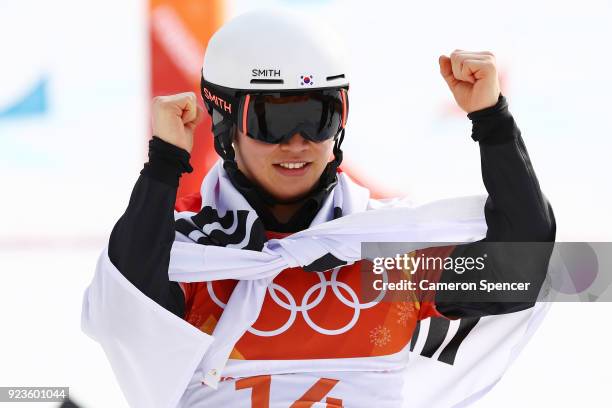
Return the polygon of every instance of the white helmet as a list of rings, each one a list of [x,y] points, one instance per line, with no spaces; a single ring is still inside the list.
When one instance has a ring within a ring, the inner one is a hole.
[[[326,26],[313,19],[286,11],[268,10],[259,10],[243,14],[233,19],[224,25],[213,35],[208,44],[204,58],[202,74],[207,81],[223,87],[244,90],[291,90],[309,88],[341,87],[349,85],[348,60],[344,45],[336,33]]]

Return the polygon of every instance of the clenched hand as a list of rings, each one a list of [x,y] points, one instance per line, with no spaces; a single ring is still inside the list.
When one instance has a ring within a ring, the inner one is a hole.
[[[194,131],[197,126],[204,118],[204,112],[202,108],[198,106],[195,94],[192,91],[178,94],[166,96],[158,96],[153,98],[151,107],[152,113],[152,126],[153,134],[165,141],[185,150],[190,153],[193,146],[193,137]]]
[[[469,113],[492,106],[497,103],[500,92],[500,85],[497,71],[495,55],[488,51],[476,52],[457,49],[450,54],[450,58],[444,55],[439,57],[440,72],[448,85],[457,103],[465,112]]]

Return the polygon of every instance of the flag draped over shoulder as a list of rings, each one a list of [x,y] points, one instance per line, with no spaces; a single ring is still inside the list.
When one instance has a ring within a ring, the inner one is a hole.
[[[308,270],[327,270],[342,265],[349,265],[361,260],[361,242],[472,242],[483,238],[486,232],[483,210],[486,197],[474,196],[439,201],[415,207],[402,200],[372,200],[367,190],[357,185],[343,173],[309,228],[284,238],[265,241],[261,222],[256,213],[233,186],[219,162],[208,174],[202,186],[202,209],[199,213],[187,212],[176,213],[177,237],[170,254],[169,280],[180,282],[197,282],[233,279],[239,280],[212,334],[208,335],[158,305],[129,283],[109,260],[106,250],[101,254],[93,281],[86,291],[83,299],[82,328],[88,335],[101,344],[130,405],[136,407],[175,407],[195,372],[203,373],[202,382],[213,388],[217,386],[234,345],[258,317],[268,287],[274,278],[285,269],[298,266]],[[453,406],[477,397],[494,385],[536,327],[547,309],[539,305],[532,309],[505,316],[455,320],[429,319],[420,321],[410,346],[415,357],[407,366],[406,394],[412,406]],[[424,244],[414,244],[415,250]]]
[[[514,313],[476,318],[465,318],[451,321],[440,318],[432,318],[420,321],[412,338],[410,358],[405,373],[405,382],[403,393],[407,402],[405,407],[466,407],[483,396],[497,383],[537,329],[551,306],[550,303],[538,302],[534,307]]]

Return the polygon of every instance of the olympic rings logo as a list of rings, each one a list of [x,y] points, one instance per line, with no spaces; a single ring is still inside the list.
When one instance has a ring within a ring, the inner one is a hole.
[[[316,272],[320,282],[307,289],[299,305],[293,295],[284,287],[272,282],[268,287],[268,291],[272,300],[280,307],[290,312],[288,320],[279,328],[272,330],[264,331],[249,327],[248,332],[261,337],[270,337],[280,335],[289,329],[294,323],[298,313],[302,314],[304,321],[315,331],[321,334],[332,336],[345,333],[354,327],[359,319],[361,310],[370,308],[378,304],[386,294],[386,290],[381,290],[375,299],[367,303],[360,303],[356,292],[347,284],[337,279],[341,266],[332,270],[330,280],[327,280],[324,272]],[[350,321],[344,326],[338,329],[329,329],[319,326],[311,319],[309,312],[321,303],[328,291],[328,287],[331,287],[332,293],[346,306],[353,309],[353,315]],[[207,290],[213,302],[223,309],[227,305],[219,299],[215,293],[210,280],[207,284]],[[389,278],[385,269],[381,275],[383,282],[387,283]],[[339,288],[344,289],[349,295],[351,299],[347,299],[341,292]],[[277,292],[282,293],[289,302],[284,301],[279,297]],[[318,290],[316,297],[311,302],[310,300]]]

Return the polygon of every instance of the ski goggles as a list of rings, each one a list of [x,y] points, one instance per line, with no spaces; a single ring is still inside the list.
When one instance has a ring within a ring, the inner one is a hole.
[[[287,141],[298,132],[305,139],[315,142],[320,142],[337,137],[346,124],[348,112],[348,87],[307,90],[275,91],[255,91],[243,90],[237,91],[209,83],[202,78],[201,87],[202,95],[208,111],[212,115],[214,125],[225,118],[229,119],[245,134],[253,139],[267,143],[275,144]]]

